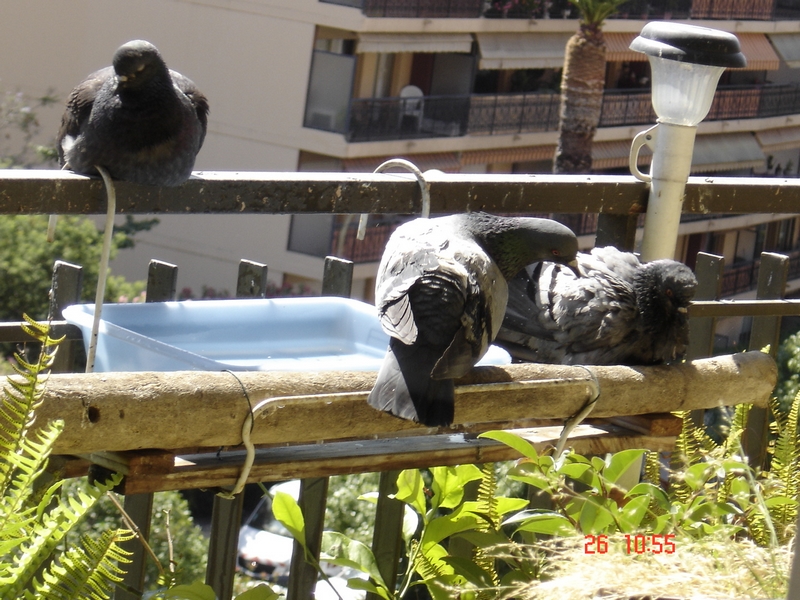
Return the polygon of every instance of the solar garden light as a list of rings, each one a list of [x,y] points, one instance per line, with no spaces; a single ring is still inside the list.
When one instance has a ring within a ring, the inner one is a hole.
[[[741,53],[739,42],[735,35],[715,29],[671,22],[650,22],[644,26],[639,36],[629,45],[632,50],[645,53],[649,59],[652,75],[652,103],[658,118],[656,125],[634,136],[630,154],[630,171],[636,178],[651,183],[641,250],[642,261],[674,257],[685,185],[689,175],[697,126],[709,112],[718,81],[725,68],[740,68],[746,66],[746,57]],[[637,166],[638,155],[644,144],[654,152],[649,175],[642,173]]]

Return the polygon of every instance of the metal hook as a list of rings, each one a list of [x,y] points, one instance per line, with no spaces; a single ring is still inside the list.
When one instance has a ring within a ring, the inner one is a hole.
[[[413,173],[417,179],[421,189],[422,204],[421,211],[421,217],[428,218],[430,214],[430,184],[426,180],[424,175],[418,167],[406,159],[394,158],[384,162],[375,169],[373,173],[380,173],[392,167],[398,167],[403,168]],[[368,217],[368,213],[364,213],[360,216],[356,239],[362,241],[365,237]]]

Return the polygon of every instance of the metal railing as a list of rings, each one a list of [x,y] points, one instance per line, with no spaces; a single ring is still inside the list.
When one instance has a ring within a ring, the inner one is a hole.
[[[358,8],[368,17],[421,18],[498,18],[525,19],[577,19],[578,15],[574,6],[567,0],[555,0],[542,2],[485,0],[319,0],[323,2]],[[792,0],[754,0],[746,2],[742,0],[631,0],[622,4],[611,19],[651,20],[656,19],[784,20],[800,18],[800,6]]]
[[[350,142],[478,135],[510,134],[558,130],[560,95],[554,92],[530,92],[524,93],[454,95],[416,98],[360,98],[351,100],[348,120],[343,130],[329,129],[343,133]],[[800,113],[800,84],[764,84],[722,87],[718,89],[706,121],[712,121],[768,117]],[[600,127],[644,125],[655,122],[650,90],[625,90],[613,89],[604,91]]]
[[[145,374],[55,375],[49,379],[52,400],[42,406],[68,422],[64,443],[83,444],[62,454],[82,454],[128,472],[126,510],[147,520],[148,494],[157,489],[211,487],[238,475],[242,457],[231,448],[240,442],[241,419],[230,419],[233,412],[243,418],[249,411],[240,386],[249,385],[253,391],[274,389],[280,374],[242,373],[238,384],[230,373],[149,374],[148,390],[155,390],[157,381],[171,381],[170,391],[147,402],[123,400],[125,411],[85,402],[85,394],[92,388],[100,403],[119,401],[117,394],[133,394]],[[309,418],[301,403],[286,408],[284,399],[275,404],[282,417],[256,426],[257,443],[273,444],[258,455],[249,480],[274,480],[290,475],[305,477],[301,494],[308,531],[322,530],[328,474],[384,469],[382,483],[390,484],[398,469],[468,461],[507,460],[513,452],[486,441],[452,443],[452,432],[409,431],[412,425],[358,411],[372,411],[362,399],[371,384],[368,375],[349,374],[356,398],[346,405],[347,419]],[[420,186],[411,174],[267,173],[203,172],[176,188],[161,188],[117,182],[117,207],[119,214],[242,214],[359,214],[415,214],[421,209]],[[631,176],[505,175],[460,175],[432,174],[428,176],[432,215],[478,209],[501,213],[570,213],[580,220],[596,214],[634,227],[647,202],[648,187]],[[0,214],[99,214],[106,210],[103,182],[61,171],[7,171],[0,171]],[[775,179],[689,178],[683,209],[689,214],[800,213],[800,181]],[[240,499],[216,498],[207,579],[220,599],[230,598],[241,509]],[[140,432],[129,425],[137,411],[143,421],[151,422],[152,448],[165,443],[159,427],[180,439],[166,449],[207,447],[207,464],[194,455],[182,465],[208,465],[204,480],[197,472],[173,474],[176,464],[169,452],[154,463],[153,455],[123,452],[131,448],[91,447],[91,441],[113,444],[107,428],[136,431],[134,450],[142,448]],[[551,403],[525,404],[519,390],[492,391],[491,415],[486,415],[486,401],[470,401],[466,390],[456,404],[466,415],[461,431],[471,432],[531,421],[532,406],[539,410]],[[779,315],[800,314],[798,303],[776,302],[749,308],[756,315],[749,347],[776,346]],[[760,261],[759,298],[779,298],[787,277],[786,257],[767,255]],[[314,573],[297,550],[291,567],[290,600],[312,598]],[[148,277],[148,300],[168,300],[174,292],[175,270],[161,269],[163,286],[155,275]],[[704,323],[739,310],[735,303],[703,303],[702,311],[690,310],[691,322]],[[375,544],[398,547],[403,511],[377,531]],[[342,382],[292,373],[288,394],[302,388],[319,390]],[[325,437],[338,440],[361,455],[335,454],[309,430],[309,421],[326,428]],[[713,340],[713,325],[705,336],[693,337],[693,357],[702,356]],[[698,261],[698,276],[704,281],[721,276],[721,262],[715,276],[708,261]],[[79,288],[74,285],[54,285],[54,303],[63,307],[71,301],[58,293]],[[511,372],[532,380],[524,365],[491,371],[500,378]],[[18,339],[18,324],[0,324],[3,341]],[[297,430],[306,436],[287,448],[278,439]],[[197,419],[197,406],[220,411],[217,419]],[[253,297],[262,289],[249,274],[242,287]],[[558,373],[577,372],[580,385],[587,375],[582,367],[558,367]],[[322,398],[314,408],[327,411],[343,403]],[[214,402],[197,403],[197,392],[213,389]],[[298,460],[297,449],[311,446],[318,456]],[[659,394],[642,394],[642,399],[656,397],[659,410],[668,410]],[[282,420],[291,413],[297,429],[288,430]],[[727,379],[740,386],[743,378],[739,371]],[[637,379],[647,379],[647,366],[637,370]],[[365,454],[363,448],[382,444],[374,454]],[[154,417],[154,410],[168,411],[170,418]],[[176,410],[173,404],[190,403],[192,408]],[[87,418],[84,412],[91,410],[104,418]],[[622,226],[616,239],[629,239]],[[381,567],[396,572],[396,562]],[[345,287],[327,292],[346,295]],[[216,450],[225,445],[224,462]],[[513,404],[518,413],[502,413]],[[121,450],[111,456],[99,450]],[[700,300],[714,300],[714,291]],[[53,417],[44,412],[39,423]],[[175,392],[184,383],[187,391]]]

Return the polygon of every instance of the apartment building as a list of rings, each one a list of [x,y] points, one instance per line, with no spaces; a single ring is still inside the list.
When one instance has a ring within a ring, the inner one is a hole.
[[[566,0],[74,0],[67,4],[33,0],[23,4],[4,0],[0,44],[7,58],[0,69],[0,85],[33,94],[54,87],[62,96],[87,73],[108,63],[116,46],[135,37],[147,38],[160,48],[169,65],[194,79],[211,99],[209,135],[197,163],[197,169],[225,170],[370,172],[389,157],[405,157],[424,169],[466,173],[550,173],[557,135],[560,76],[566,42],[579,26],[574,7]],[[800,3],[796,0],[630,0],[605,22],[604,31],[608,48],[603,111],[593,150],[593,168],[596,173],[626,173],[632,136],[656,121],[650,103],[649,66],[644,56],[627,48],[648,20],[673,19],[735,32],[748,60],[748,67],[723,74],[709,117],[699,126],[693,161],[693,174],[797,176],[800,165]],[[122,252],[111,268],[130,277],[142,277],[149,257],[179,264],[179,287],[232,289],[236,263],[240,257],[267,262],[275,282],[318,285],[324,255],[338,254],[356,261],[355,295],[370,299],[372,279],[383,244],[397,219],[373,219],[366,242],[355,242],[355,224],[345,217],[319,216],[165,216],[157,229],[141,235],[136,249]],[[722,253],[729,268],[724,287],[727,295],[752,293],[755,259],[762,250],[796,251],[800,232],[797,220],[763,215],[690,218],[681,227],[678,256],[692,266],[698,250]],[[594,217],[582,216],[570,223],[591,245]],[[55,131],[58,113],[41,117]],[[643,169],[650,157],[644,151],[640,157]],[[800,277],[790,287],[800,289]]]

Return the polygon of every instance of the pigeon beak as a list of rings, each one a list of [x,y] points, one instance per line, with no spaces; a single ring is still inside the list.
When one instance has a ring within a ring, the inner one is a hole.
[[[682,307],[678,307],[677,310],[679,313],[686,314],[688,313],[688,307],[686,307],[680,306]]]
[[[579,267],[577,260],[578,259],[574,259],[566,264],[575,274],[578,277],[582,277],[582,273],[580,272]]]
[[[128,79],[128,77],[124,75],[118,75],[117,77],[118,81],[125,83]]]

